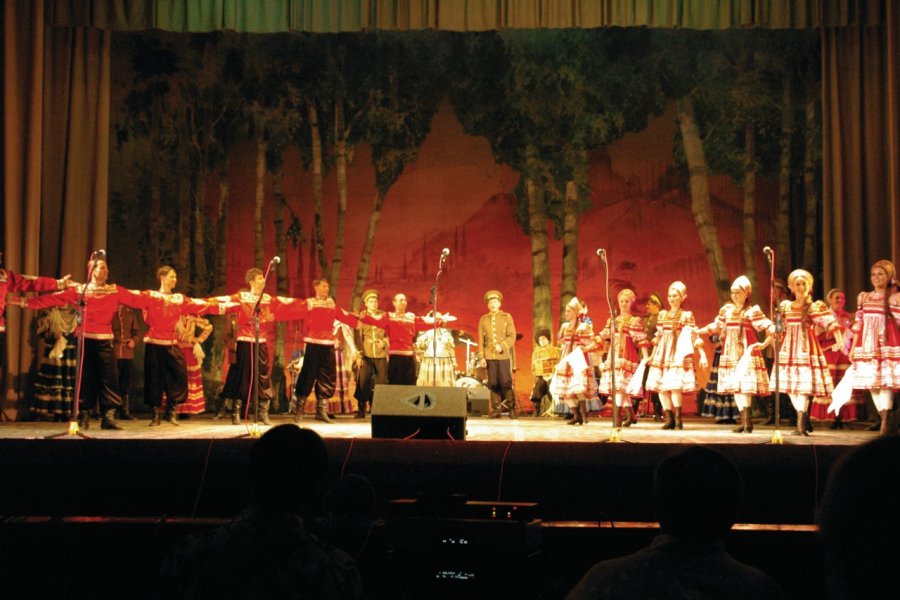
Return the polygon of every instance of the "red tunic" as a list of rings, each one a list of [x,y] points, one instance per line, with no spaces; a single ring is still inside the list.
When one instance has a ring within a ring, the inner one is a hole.
[[[145,335],[144,342],[159,345],[174,345],[177,340],[176,326],[183,315],[199,315],[222,312],[218,303],[210,303],[203,300],[189,298],[177,293],[171,294],[166,294],[156,291],[146,291],[142,293],[150,300],[143,312],[143,318],[149,329]]]
[[[378,327],[384,330],[389,342],[389,355],[414,356],[414,340],[417,333],[434,327],[434,323],[428,323],[421,317],[416,316],[412,313],[399,314],[391,312],[377,318],[365,313],[360,318],[361,322]]]
[[[259,342],[267,342],[266,336],[269,330],[268,324],[275,321],[288,321],[300,319],[305,311],[307,304],[294,298],[280,297],[274,297],[264,293],[259,303],[260,315],[260,321]],[[215,300],[221,303],[231,303],[220,308],[222,313],[236,313],[235,332],[236,341],[255,342],[253,318],[253,311],[259,296],[248,291],[243,291],[229,296],[216,297]]]
[[[300,305],[298,315],[294,319],[302,319],[305,324],[305,331],[304,342],[330,346],[334,346],[334,329],[336,320],[353,328],[358,325],[358,319],[335,305],[333,298],[321,299],[313,297],[302,301],[297,301]]]
[[[0,269],[0,333],[6,332],[6,326],[4,316],[7,294],[14,292],[35,292],[56,291],[61,289],[61,285],[59,281],[50,278],[24,275],[18,274],[4,269]]]
[[[149,299],[138,291],[130,290],[114,284],[87,284],[87,290],[85,294],[85,284],[81,284],[53,294],[28,298],[27,305],[30,309],[48,308],[53,306],[76,305],[84,292],[85,305],[82,325],[85,338],[113,340],[112,322],[120,303],[135,309],[144,309],[149,303]]]

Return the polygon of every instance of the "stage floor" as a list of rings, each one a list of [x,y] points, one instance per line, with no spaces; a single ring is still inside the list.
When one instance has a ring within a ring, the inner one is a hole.
[[[612,432],[610,418],[594,419],[584,426],[569,426],[560,418],[541,418],[525,417],[514,420],[505,418],[468,417],[466,441],[561,442],[609,442]],[[637,424],[621,430],[621,441],[635,443],[765,444],[771,442],[775,427],[756,425],[752,434],[738,434],[731,432],[735,425],[718,425],[705,418],[692,417],[684,419],[684,429],[679,431],[661,430],[661,424],[647,418],[641,418]],[[160,427],[149,427],[147,418],[131,421],[120,421],[123,431],[102,430],[94,419],[85,434],[96,439],[222,439],[246,435],[249,431],[247,424],[236,426],[225,420],[216,420],[202,414],[180,422],[178,427],[164,421]],[[816,425],[815,432],[808,437],[791,436],[792,427],[786,423],[780,429],[785,444],[848,446],[861,444],[877,437],[877,433],[863,430],[869,423],[851,423],[849,429],[831,430],[827,421]],[[349,416],[338,416],[333,424],[322,423],[306,416],[300,425],[316,430],[324,438],[347,439],[371,439],[371,419],[359,420]],[[66,423],[29,422],[7,422],[0,424],[0,439],[38,439],[55,434],[66,434]],[[292,416],[269,416],[273,425],[293,422]]]

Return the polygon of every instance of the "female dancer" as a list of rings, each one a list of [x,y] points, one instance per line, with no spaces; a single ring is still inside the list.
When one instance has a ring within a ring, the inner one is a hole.
[[[851,363],[846,346],[847,336],[853,323],[853,316],[844,309],[845,303],[845,293],[839,289],[832,289],[826,295],[826,300],[835,319],[840,326],[845,342],[844,348],[835,348],[835,338],[829,331],[820,331],[818,337],[828,363],[834,386],[837,387]],[[845,404],[834,418],[831,429],[842,429],[844,420],[855,420],[860,403],[856,401]],[[818,420],[824,420],[830,418],[827,411],[832,399],[828,396],[815,396],[812,401],[810,412],[810,417]]]
[[[894,264],[887,260],[880,260],[873,265],[870,272],[873,291],[860,293],[858,297],[858,308],[853,329],[855,335],[853,347],[850,354],[854,371],[854,389],[869,390],[881,418],[880,435],[885,436],[888,432],[887,420],[893,407],[893,393],[900,388],[900,301]]]
[[[594,374],[590,353],[597,347],[594,338],[593,329],[590,323],[585,321],[587,314],[587,307],[574,296],[565,307],[565,321],[561,327],[557,338],[560,344],[562,360],[557,365],[551,392],[561,401],[569,405],[573,412],[573,417],[566,422],[571,425],[587,424],[588,418],[587,401],[593,399],[597,392],[597,384]]]
[[[718,366],[717,394],[731,394],[740,412],[742,422],[735,432],[752,433],[753,427],[750,412],[751,395],[765,395],[769,393],[768,377],[762,355],[760,351],[771,343],[771,334],[774,328],[772,323],[757,305],[751,305],[751,282],[747,277],[742,275],[735,280],[731,287],[731,302],[724,305],[713,322],[698,330],[698,334],[716,334],[723,336],[721,357]],[[750,352],[747,369],[737,373],[738,364],[746,350]],[[756,341],[756,332],[766,332],[766,340],[761,344]]]
[[[177,344],[185,359],[187,378],[187,393],[185,402],[178,404],[176,408],[176,414],[184,416],[200,414],[206,409],[206,401],[202,378],[202,364],[205,354],[201,345],[212,333],[213,327],[206,318],[187,314],[182,316],[176,326]]]
[[[813,284],[813,276],[802,268],[789,273],[788,285],[794,296],[794,301],[784,300],[780,305],[784,320],[784,337],[780,345],[778,357],[781,369],[780,386],[788,394],[797,413],[797,428],[791,435],[808,436],[806,421],[811,396],[831,395],[833,384],[824,352],[815,334],[815,326],[833,334],[838,348],[842,341],[840,326],[822,301],[813,301],[810,295]]]
[[[695,320],[691,311],[682,310],[682,305],[686,295],[686,286],[679,280],[670,285],[668,292],[669,309],[660,312],[658,316],[656,337],[654,341],[654,350],[649,363],[646,390],[658,392],[666,415],[666,422],[662,429],[682,429],[682,397],[685,392],[693,392],[696,388],[696,379],[693,367],[693,348],[702,348],[704,342],[696,333]],[[705,354],[701,351],[699,355],[700,366],[705,369],[708,364]]]
[[[626,392],[626,388],[637,370],[639,358],[647,358],[649,346],[640,317],[632,315],[631,311],[635,300],[635,293],[629,289],[623,289],[618,295],[619,315],[615,317],[615,390],[612,390],[612,372],[609,355],[601,365],[601,374],[599,388],[601,395],[614,396],[613,417],[613,427],[618,428],[622,426],[622,409],[626,406],[628,417],[625,422],[625,427],[630,426],[634,419],[632,404]],[[598,337],[610,344],[612,318],[610,318]]]

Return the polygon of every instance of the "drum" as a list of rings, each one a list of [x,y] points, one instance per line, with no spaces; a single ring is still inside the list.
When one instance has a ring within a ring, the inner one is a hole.
[[[455,387],[465,388],[484,387],[482,383],[477,379],[473,377],[466,375],[461,375],[457,377],[454,383]]]

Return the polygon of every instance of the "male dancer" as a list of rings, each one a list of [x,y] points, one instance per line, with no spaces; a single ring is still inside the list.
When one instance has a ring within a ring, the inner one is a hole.
[[[264,293],[266,281],[263,271],[258,268],[250,268],[245,275],[245,280],[251,290],[238,292],[230,296],[223,296],[214,298],[224,305],[223,312],[236,314],[236,360],[229,368],[221,395],[222,401],[232,407],[232,424],[241,424],[240,411],[243,400],[249,402],[254,370],[258,369],[256,376],[259,398],[259,419],[266,425],[270,425],[268,414],[270,404],[273,397],[267,340],[268,326],[275,321],[287,321],[299,318],[296,314],[302,303],[293,298],[273,297]],[[259,357],[258,366],[254,360],[254,344],[257,339],[254,330],[254,309],[258,304],[259,313],[258,351]]]
[[[394,385],[416,385],[416,364],[414,348],[414,341],[416,334],[434,326],[434,319],[419,317],[410,312],[406,312],[407,299],[404,293],[397,293],[392,300],[395,311],[377,318],[369,314],[360,316],[360,322],[382,328],[389,339],[388,383]]]
[[[101,429],[121,429],[115,419],[115,410],[122,405],[118,382],[117,362],[113,345],[112,321],[120,304],[143,310],[149,303],[149,298],[137,291],[129,290],[117,285],[107,283],[110,271],[104,258],[93,258],[88,264],[90,283],[73,286],[53,294],[18,300],[17,304],[32,309],[48,308],[52,306],[77,305],[82,297],[84,301],[83,321],[80,327],[83,328],[84,344],[82,355],[82,373],[80,395],[81,406],[77,418],[81,429],[88,429],[90,412],[98,402],[102,416]]]
[[[488,387],[491,391],[491,407],[490,418],[500,417],[504,406],[509,412],[510,419],[517,419],[517,410],[515,394],[512,383],[513,357],[513,348],[516,338],[516,332],[512,316],[508,313],[500,310],[503,297],[498,290],[490,290],[483,296],[489,312],[481,317],[478,327],[479,345],[487,369]]]
[[[133,308],[120,304],[112,321],[113,341],[117,363],[118,378],[120,391],[122,398],[122,405],[117,411],[118,418],[124,420],[134,420],[138,418],[130,414],[130,400],[131,380],[134,358],[134,349],[140,337],[140,331],[137,318]]]
[[[46,277],[23,275],[10,271],[0,266],[0,369],[4,374],[6,369],[6,325],[4,316],[8,293],[17,292],[43,292],[64,290],[70,283],[70,274],[58,280]],[[3,254],[0,250],[0,265],[3,261]],[[10,304],[20,305],[19,301],[15,300]]]
[[[388,383],[388,352],[389,340],[386,336],[384,330],[375,326],[361,322],[355,331],[355,337],[356,345],[359,351],[356,361],[358,371],[356,389],[354,395],[358,403],[358,409],[355,418],[361,419],[366,417],[367,404],[371,406],[374,394],[375,385]],[[386,313],[378,308],[379,295],[376,290],[370,289],[363,292],[362,298],[366,308],[360,315],[369,315],[375,318],[380,318]]]
[[[174,425],[179,425],[175,410],[177,405],[183,403],[187,396],[187,367],[182,351],[178,346],[177,325],[183,315],[200,315],[212,313],[220,314],[223,308],[218,303],[189,298],[173,291],[177,283],[177,273],[173,267],[164,264],[156,271],[160,286],[158,291],[147,290],[143,293],[149,300],[142,317],[149,328],[144,338],[145,346],[144,369],[144,401],[152,410],[151,426],[160,426],[163,393],[166,397],[165,420]]]
[[[315,296],[304,301],[298,301],[298,307],[294,311],[294,318],[305,320],[305,349],[303,363],[297,378],[295,389],[295,395],[297,402],[296,420],[300,419],[306,399],[315,387],[316,407],[315,419],[327,423],[333,423],[327,412],[327,401],[334,395],[336,382],[336,371],[334,330],[335,320],[355,328],[359,321],[343,309],[338,307],[330,296],[330,285],[327,279],[318,279],[313,282]]]

